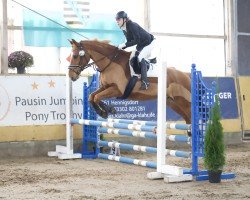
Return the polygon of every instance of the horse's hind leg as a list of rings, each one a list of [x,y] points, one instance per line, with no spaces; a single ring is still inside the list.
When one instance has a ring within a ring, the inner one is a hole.
[[[171,99],[171,101],[169,98],[167,104],[177,113],[182,116],[186,123],[187,124],[191,124],[191,103],[183,99],[180,98],[182,97],[175,97],[175,99]],[[191,130],[187,130],[188,137],[189,136],[191,136]]]

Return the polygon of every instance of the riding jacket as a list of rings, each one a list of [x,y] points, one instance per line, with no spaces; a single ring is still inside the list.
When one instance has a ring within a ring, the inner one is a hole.
[[[128,20],[126,23],[126,30],[123,30],[123,32],[127,40],[126,44],[125,42],[126,47],[125,48],[135,45],[137,45],[136,47],[137,51],[139,51],[140,52],[144,47],[148,45],[154,40],[154,36],[149,33],[146,31],[140,26],[136,23],[131,21],[132,20]]]

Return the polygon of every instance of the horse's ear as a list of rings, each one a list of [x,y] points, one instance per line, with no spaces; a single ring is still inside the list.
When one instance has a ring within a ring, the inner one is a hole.
[[[72,38],[72,44],[73,42],[76,46],[78,43],[73,39]]]
[[[73,43],[69,38],[68,40],[72,46]]]

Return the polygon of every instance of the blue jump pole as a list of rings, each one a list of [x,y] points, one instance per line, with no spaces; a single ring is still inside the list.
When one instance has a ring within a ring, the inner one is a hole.
[[[98,158],[106,159],[107,160],[111,160],[124,163],[137,165],[151,168],[156,168],[156,166],[157,166],[155,162],[146,161],[142,160],[134,159],[126,157],[115,156],[107,154],[99,153],[98,156]]]
[[[123,135],[137,137],[141,137],[151,139],[156,139],[157,137],[157,135],[155,133],[149,132],[136,131],[121,129],[117,129],[102,127],[101,126],[98,130],[99,133],[102,134],[110,134]],[[168,140],[173,141],[183,142],[190,143],[191,138],[187,136],[183,135],[168,135],[166,136]]]
[[[102,153],[100,153],[98,154],[98,158],[99,158],[107,160],[111,160],[113,161],[120,162],[128,164],[132,164],[140,166],[142,166],[150,168],[156,168],[157,166],[157,164],[155,162],[140,160],[127,157],[116,156]],[[190,169],[185,169],[187,168],[183,169],[183,173],[186,174],[190,174]]]
[[[111,118],[105,119],[101,118],[97,120],[104,121],[119,123],[134,124],[140,125],[153,126],[157,126],[157,122],[153,121],[144,121],[136,120],[120,119],[115,119]]]
[[[71,119],[71,124],[79,124],[83,125],[98,126],[112,128],[117,128],[133,130],[143,131],[156,132],[156,127],[152,126],[138,125],[131,124],[119,123],[107,122],[94,120],[78,119]]]
[[[99,146],[103,146],[113,148],[117,148],[125,150],[138,151],[152,153],[157,153],[157,148],[145,146],[135,145],[122,143],[106,141],[100,141],[98,142]],[[176,150],[172,150],[166,149],[165,152],[166,155],[169,155],[174,157],[191,158],[191,152],[188,152]]]
[[[111,134],[122,135],[135,137],[139,137],[151,139],[156,139],[157,137],[155,133],[151,132],[136,131],[123,129],[116,129],[103,127],[99,127],[101,128],[98,128],[98,132],[101,134]]]
[[[157,122],[153,121],[145,121],[135,120],[119,119],[111,119],[113,118],[105,119],[102,118],[97,120],[108,122],[118,123],[131,124],[137,125],[152,126],[157,126]],[[174,123],[166,122],[166,125],[168,129],[183,130],[191,130],[191,124],[184,124]]]

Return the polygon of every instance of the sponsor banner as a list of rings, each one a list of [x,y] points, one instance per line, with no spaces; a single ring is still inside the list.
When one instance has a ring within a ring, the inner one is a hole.
[[[239,117],[238,108],[236,91],[235,86],[235,82],[233,77],[219,77],[221,78],[213,77],[205,77],[204,79],[204,83],[206,84],[208,88],[212,88],[212,84],[214,81],[216,85],[217,83],[218,91],[217,95],[218,95],[221,107],[221,115],[222,119],[234,119]]]
[[[106,103],[114,105],[117,111],[117,114],[111,116],[114,118],[142,120],[151,121],[157,121],[157,100],[144,101],[138,102],[140,101],[118,100],[113,99],[106,101]],[[204,82],[208,88],[212,88],[212,84],[214,81],[218,84],[219,90],[218,95],[221,106],[221,115],[222,119],[233,119],[238,118],[238,114],[237,99],[234,81],[233,77],[223,77],[219,78],[211,77],[203,77]],[[181,116],[174,112],[171,108],[167,108],[167,120],[172,121],[183,120]]]
[[[66,99],[65,76],[0,76],[0,126],[9,126],[32,125],[44,125],[65,124],[66,114],[65,116],[66,104]],[[82,118],[82,100],[83,82],[88,80],[86,78],[80,78],[79,80],[73,83],[73,93],[72,97],[73,109],[73,117],[78,119]]]
[[[112,100],[108,100],[104,101],[109,105],[113,105],[117,111],[117,113],[113,115],[110,115],[111,118],[124,119],[138,120],[149,121],[156,121],[157,119],[157,100],[139,101],[128,100],[124,100],[110,99]],[[181,116],[176,113],[171,109],[167,107],[167,119],[173,121],[180,120]]]
[[[34,125],[46,125],[65,124],[66,95],[65,80],[65,76],[0,76],[0,126],[11,126]],[[157,100],[143,101],[120,100],[114,99],[104,101],[108,104],[113,105],[116,109],[118,113],[110,117],[125,119],[133,119],[153,121],[157,119]],[[221,103],[221,111],[222,119],[234,119],[239,117],[237,105],[237,101],[234,80],[233,78],[218,78],[219,91],[218,95]],[[73,118],[82,119],[82,104],[83,82],[87,82],[87,78],[82,77],[78,81],[74,82],[72,87],[73,93],[72,97],[73,111]],[[182,120],[181,116],[175,113],[169,108],[167,110],[167,119],[173,121]],[[212,82],[217,80],[217,78],[204,78],[204,81],[210,89]]]

